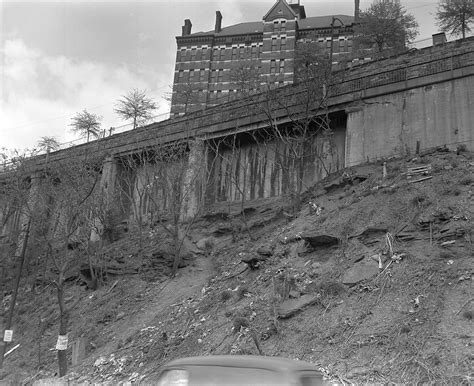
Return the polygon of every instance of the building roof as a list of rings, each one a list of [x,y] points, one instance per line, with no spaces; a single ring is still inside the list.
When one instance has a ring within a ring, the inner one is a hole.
[[[306,29],[325,28],[329,28],[332,22],[332,18],[335,17],[343,21],[344,25],[349,25],[353,24],[354,18],[353,16],[343,15],[326,15],[328,16],[323,16],[309,17],[305,19],[298,21],[299,29]],[[340,26],[340,24],[337,20],[335,26]]]
[[[256,22],[249,22],[241,23],[222,28],[222,30],[216,34],[214,30],[206,32],[199,32],[188,35],[185,37],[206,36],[211,35],[222,36],[244,35],[254,33],[263,33],[263,21],[258,21]],[[309,17],[298,21],[299,29],[308,29],[329,28],[331,25],[333,15],[332,15],[323,16]],[[354,20],[354,16],[342,15],[334,15],[336,17],[342,20],[345,25],[351,25]],[[336,22],[336,26],[340,26],[340,22]]]

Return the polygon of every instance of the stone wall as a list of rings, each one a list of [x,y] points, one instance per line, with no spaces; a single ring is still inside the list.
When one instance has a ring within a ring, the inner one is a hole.
[[[266,142],[248,141],[235,147],[229,146],[220,149],[219,153],[213,155],[210,182],[206,193],[207,201],[211,203],[222,201],[250,200],[291,194],[305,191],[328,174],[344,168],[345,150],[345,123],[334,129],[332,135],[316,135],[305,141],[297,137],[289,139],[276,139]]]

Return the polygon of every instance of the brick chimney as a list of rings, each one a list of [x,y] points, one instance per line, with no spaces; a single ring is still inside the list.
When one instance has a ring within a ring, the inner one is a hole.
[[[440,32],[442,33],[437,33],[432,35],[433,42],[433,46],[445,44],[447,42],[446,35],[444,32]]]
[[[215,29],[215,33],[217,33],[221,32],[222,28],[222,15],[220,11],[216,11],[216,18]]]
[[[360,0],[355,0],[355,4],[354,17],[354,21],[357,22],[359,21],[360,13]]]
[[[184,24],[184,26],[182,26],[182,36],[190,35],[191,34],[192,24],[190,20],[191,19],[185,19]]]

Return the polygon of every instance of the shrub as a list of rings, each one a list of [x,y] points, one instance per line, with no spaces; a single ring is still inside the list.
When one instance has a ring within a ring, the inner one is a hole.
[[[326,295],[331,296],[337,296],[345,292],[347,290],[346,289],[342,283],[335,281],[322,281],[316,288],[316,289]]]
[[[470,310],[465,310],[467,311],[464,311],[462,315],[465,319],[470,320],[472,320],[474,317],[474,311]]]
[[[225,290],[220,293],[220,300],[223,302],[225,302],[233,297],[231,296],[233,295],[231,290]]]

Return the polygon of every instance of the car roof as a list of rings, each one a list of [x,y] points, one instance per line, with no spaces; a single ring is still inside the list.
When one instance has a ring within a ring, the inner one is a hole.
[[[219,366],[234,367],[255,368],[259,368],[277,371],[306,371],[304,370],[318,371],[318,369],[313,365],[307,362],[289,359],[288,358],[250,355],[216,355],[214,356],[206,356],[182,358],[174,360],[165,365],[164,368],[187,366]]]

